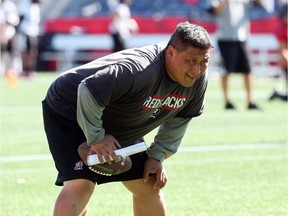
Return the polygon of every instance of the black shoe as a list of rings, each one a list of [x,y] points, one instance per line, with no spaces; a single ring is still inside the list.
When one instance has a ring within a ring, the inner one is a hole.
[[[279,95],[277,91],[274,91],[270,97],[269,98],[270,101],[275,100],[273,99],[279,98]]]
[[[287,101],[288,99],[288,95],[284,93],[284,94],[279,92],[275,90],[271,96],[269,98],[270,102],[271,101],[275,99],[279,99],[283,101]]]
[[[287,95],[284,94],[279,96],[281,100],[286,101],[288,101],[288,95],[286,94]]]
[[[249,103],[248,105],[248,109],[251,110],[262,110],[257,104],[253,103]]]
[[[232,103],[228,102],[225,104],[225,109],[232,110],[236,109],[234,105]]]

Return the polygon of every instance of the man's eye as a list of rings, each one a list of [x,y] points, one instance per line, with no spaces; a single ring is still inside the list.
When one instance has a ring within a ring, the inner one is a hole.
[[[201,61],[201,64],[204,65],[208,63],[210,61],[207,59],[205,59]]]
[[[190,63],[192,64],[196,64],[197,62],[197,60],[195,59],[190,59]]]

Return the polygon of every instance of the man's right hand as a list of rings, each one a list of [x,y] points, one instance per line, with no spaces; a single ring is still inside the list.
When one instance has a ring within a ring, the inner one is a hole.
[[[117,156],[114,151],[117,149],[121,148],[121,146],[119,143],[112,135],[106,134],[103,139],[96,143],[91,145],[92,150],[96,152],[98,156],[99,161],[102,163],[104,163],[103,157],[104,157],[107,163],[110,164],[111,164],[112,159],[113,160],[117,161]]]

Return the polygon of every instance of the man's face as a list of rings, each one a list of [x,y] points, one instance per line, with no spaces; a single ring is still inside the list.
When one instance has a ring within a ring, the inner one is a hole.
[[[177,51],[174,47],[170,45],[167,49],[166,56],[166,69],[171,79],[186,87],[191,87],[195,82],[206,70],[208,66],[210,54],[210,49],[205,49],[205,50],[192,47],[188,47],[185,51]]]

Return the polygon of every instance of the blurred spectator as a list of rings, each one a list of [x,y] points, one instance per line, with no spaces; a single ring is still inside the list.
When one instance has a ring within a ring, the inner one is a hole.
[[[252,6],[260,5],[260,0],[251,1],[247,0],[207,0],[208,5],[207,6],[208,11],[217,17],[218,25],[218,33],[217,35],[218,45],[224,66],[225,70],[225,73],[221,74],[221,83],[224,95],[225,109],[235,109],[235,107],[230,100],[228,93],[228,77],[233,72],[243,74],[245,90],[247,95],[247,109],[260,109],[254,101],[252,94],[252,83],[251,66],[248,57],[246,42],[250,32],[249,25],[248,9]]]
[[[132,33],[134,33],[138,32],[138,25],[136,21],[132,18],[131,19],[130,4],[130,0],[119,0],[119,3],[115,5],[112,7],[111,14],[111,22],[109,26],[109,30],[113,40],[113,52],[114,52],[120,51],[127,48],[126,45],[126,40],[130,37]]]
[[[277,29],[276,34],[276,36],[279,42],[279,54],[280,56],[279,65],[283,74],[280,74],[278,78],[279,78],[278,82],[275,87],[274,91],[270,97],[269,99],[272,100],[277,98],[282,100],[287,101],[288,95],[288,90],[287,86],[288,82],[288,68],[287,63],[288,59],[287,40],[288,40],[287,33],[287,21],[288,5],[287,3],[283,3],[280,7],[279,14],[280,24]],[[284,94],[280,89],[279,86],[281,86],[280,81],[284,77],[285,79],[285,90]]]
[[[13,43],[16,32],[16,26],[18,25],[19,21],[19,17],[16,5],[12,1],[8,0],[3,0],[1,1],[0,10],[0,23],[1,27],[0,29],[1,51],[1,75],[7,73],[7,72],[12,70],[16,72],[16,71],[15,66],[16,68],[15,56],[14,43]]]
[[[17,40],[17,46],[22,55],[23,69],[22,76],[29,76],[35,71],[38,48],[38,38],[40,26],[40,9],[39,0],[22,0],[19,5],[18,9],[20,17],[20,21],[18,29]]]

